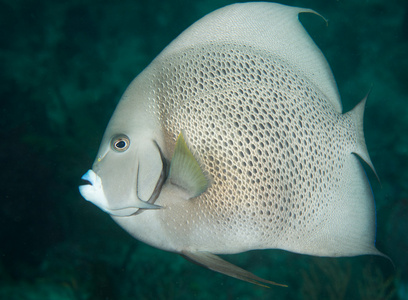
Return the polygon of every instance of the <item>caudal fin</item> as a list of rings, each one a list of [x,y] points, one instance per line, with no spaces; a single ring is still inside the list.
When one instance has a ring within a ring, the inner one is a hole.
[[[366,144],[364,134],[363,123],[364,113],[366,102],[368,97],[368,93],[353,109],[346,114],[347,115],[351,116],[354,125],[355,125],[357,137],[357,142],[356,149],[352,152],[357,155],[365,162],[369,165],[379,182],[379,178],[372,162],[369,155]]]

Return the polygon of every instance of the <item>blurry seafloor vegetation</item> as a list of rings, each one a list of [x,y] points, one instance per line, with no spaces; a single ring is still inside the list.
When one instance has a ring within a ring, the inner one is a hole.
[[[0,48],[1,150],[0,263],[0,299],[301,299],[408,299],[408,134],[408,2],[404,0],[293,0],[280,3],[314,8],[329,20],[328,28],[313,16],[302,17],[332,66],[342,97],[344,110],[348,111],[371,89],[365,120],[366,141],[373,161],[381,180],[381,185],[369,173],[376,199],[378,224],[377,247],[392,258],[395,268],[386,260],[380,257],[320,258],[299,255],[277,250],[256,251],[227,257],[231,261],[265,278],[288,284],[289,288],[263,289],[198,267],[173,254],[154,249],[131,238],[104,213],[80,197],[77,188],[82,174],[91,166],[107,122],[126,86],[169,42],[194,21],[217,8],[234,2],[226,0],[182,0],[60,1],[0,0]]]

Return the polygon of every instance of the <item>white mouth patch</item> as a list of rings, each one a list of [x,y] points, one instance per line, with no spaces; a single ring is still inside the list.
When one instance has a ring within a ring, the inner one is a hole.
[[[102,181],[100,177],[92,170],[88,170],[81,178],[83,180],[89,183],[84,185],[79,186],[79,190],[82,196],[88,201],[92,202],[103,210],[109,212],[106,208],[108,204],[103,190]]]
[[[136,213],[140,208],[147,209],[157,209],[161,207],[153,204],[152,204],[139,200],[138,199],[134,206],[126,207],[115,209],[110,207],[108,200],[105,195],[101,178],[94,171],[90,169],[80,178],[89,184],[79,185],[79,191],[83,198],[91,202],[97,206],[102,210],[111,215],[118,216],[130,216]]]

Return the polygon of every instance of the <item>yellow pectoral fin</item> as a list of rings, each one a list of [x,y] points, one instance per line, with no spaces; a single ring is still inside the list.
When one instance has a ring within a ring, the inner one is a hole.
[[[190,197],[191,198],[196,197],[202,193],[207,189],[208,185],[208,181],[201,168],[199,164],[189,149],[187,145],[181,131],[176,142],[175,150],[171,161],[169,173],[169,178],[170,182],[186,190]]]

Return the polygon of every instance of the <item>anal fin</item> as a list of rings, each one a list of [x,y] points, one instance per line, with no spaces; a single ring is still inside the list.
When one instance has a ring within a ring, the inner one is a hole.
[[[285,287],[287,287],[287,285],[277,283],[272,281],[266,280],[257,276],[252,273],[245,270],[228,262],[213,254],[208,252],[194,252],[182,251],[181,255],[188,260],[199,265],[214,271],[245,281],[255,284],[260,286],[269,288],[268,284],[269,285],[275,285]]]

